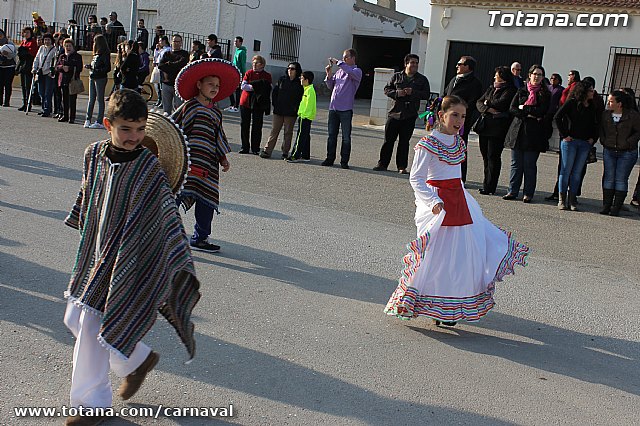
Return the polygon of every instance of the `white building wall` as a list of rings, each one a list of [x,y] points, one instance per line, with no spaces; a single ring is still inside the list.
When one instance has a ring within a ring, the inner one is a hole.
[[[564,82],[569,69],[578,69],[582,76],[594,76],[598,89],[603,85],[611,46],[640,47],[640,16],[630,16],[629,26],[625,28],[589,28],[579,27],[559,28],[519,27],[503,28],[489,26],[490,18],[487,8],[451,6],[451,16],[445,29],[440,22],[444,7],[440,6],[432,6],[427,49],[426,74],[430,81],[432,90],[441,92],[446,85],[444,81],[449,41],[467,41],[472,42],[518,44],[544,47],[543,62],[548,77],[553,72],[561,73]],[[540,10],[536,11],[523,9],[523,12],[543,12]],[[502,10],[506,12],[517,12],[513,10]],[[576,12],[569,12],[574,18]],[[511,64],[495,64],[496,66]]]

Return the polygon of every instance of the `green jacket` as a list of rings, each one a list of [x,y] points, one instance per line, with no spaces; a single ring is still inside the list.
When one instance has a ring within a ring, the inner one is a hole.
[[[304,88],[303,96],[298,109],[298,116],[303,119],[314,120],[316,115],[316,95],[314,87],[312,83]]]
[[[239,69],[241,73],[243,78],[247,70],[246,67],[246,52],[247,50],[245,46],[241,46],[236,49],[233,60],[233,64]]]

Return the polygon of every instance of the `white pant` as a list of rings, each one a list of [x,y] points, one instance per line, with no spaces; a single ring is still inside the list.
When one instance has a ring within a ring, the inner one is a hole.
[[[98,314],[82,309],[69,300],[65,311],[64,322],[77,339],[74,347],[72,381],[70,395],[70,402],[72,407],[77,407],[81,405],[85,407],[112,407],[112,390],[109,375],[110,367],[118,377],[126,377],[141,365],[152,350],[142,342],[138,342],[133,352],[129,358],[125,358],[109,351],[97,340],[102,318]]]

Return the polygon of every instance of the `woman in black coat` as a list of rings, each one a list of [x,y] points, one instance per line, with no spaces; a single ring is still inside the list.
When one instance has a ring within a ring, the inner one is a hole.
[[[511,170],[510,174],[509,191],[502,199],[509,200],[517,199],[524,176],[524,193],[523,202],[530,203],[535,193],[537,174],[537,162],[540,152],[544,152],[548,147],[548,141],[543,120],[548,111],[550,102],[550,93],[548,87],[541,82],[545,76],[545,71],[543,67],[536,64],[530,68],[526,85],[520,88],[511,102],[510,113],[514,118],[509,128],[505,141],[505,147],[511,148],[512,152]]]
[[[512,120],[509,109],[514,96],[517,90],[513,83],[513,75],[508,67],[497,67],[495,71],[494,82],[477,102],[476,106],[481,115],[482,128],[474,129],[479,136],[480,149],[484,163],[484,173],[483,186],[479,191],[481,195],[495,195],[501,168],[501,156],[506,135]]]
[[[272,100],[273,110],[272,129],[267,144],[260,154],[260,158],[270,158],[275,147],[280,131],[284,125],[284,139],[281,147],[283,160],[288,157],[291,146],[293,132],[300,102],[301,102],[304,90],[300,82],[300,77],[302,73],[301,65],[297,62],[292,62],[288,64],[286,74],[279,79],[272,91]]]
[[[138,90],[138,71],[140,67],[140,57],[138,53],[139,49],[138,42],[131,40],[129,40],[126,45],[126,57],[121,66],[122,79],[121,88],[125,88],[133,90]]]
[[[74,43],[72,39],[68,38],[63,42],[64,53],[59,56],[56,66],[56,70],[58,73],[58,85],[61,89],[62,93],[63,107],[63,113],[62,117],[58,118],[58,122],[65,122],[74,123],[76,115],[77,94],[71,95],[69,92],[69,85],[72,80],[80,77],[83,67],[82,57],[76,52]]]

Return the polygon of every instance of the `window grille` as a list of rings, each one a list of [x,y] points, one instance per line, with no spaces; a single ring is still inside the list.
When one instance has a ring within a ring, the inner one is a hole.
[[[270,55],[272,59],[287,61],[297,61],[299,57],[300,40],[301,30],[300,25],[275,20],[273,24],[272,51]]]

